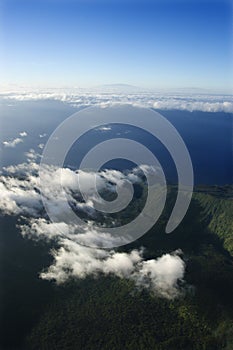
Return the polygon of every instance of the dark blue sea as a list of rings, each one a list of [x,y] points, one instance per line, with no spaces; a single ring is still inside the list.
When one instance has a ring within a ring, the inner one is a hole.
[[[228,184],[232,183],[232,121],[232,114],[228,113],[214,113],[194,111],[195,112],[166,110],[167,111],[158,111],[172,123],[181,135],[189,151],[193,164],[195,184],[218,185]],[[59,101],[46,100],[42,101],[26,101],[0,100],[0,107],[1,114],[0,119],[0,152],[1,166],[4,166],[21,163],[26,161],[26,157],[25,153],[30,149],[35,149],[36,152],[42,152],[38,145],[46,142],[48,138],[57,126],[64,120],[72,114],[78,111],[78,109],[67,104]],[[135,127],[131,127],[117,124],[113,124],[110,130],[103,131],[96,129],[90,131],[81,137],[71,148],[66,158],[65,165],[73,168],[77,168],[84,155],[95,145],[105,140],[117,137],[126,137],[137,141],[143,144],[147,147],[156,155],[162,166],[168,182],[175,183],[177,180],[176,169],[172,159],[167,150],[160,142],[151,135],[144,131]],[[134,165],[122,159],[117,159],[106,164],[102,167],[109,168],[114,168],[122,170],[134,166]],[[13,148],[4,147],[2,143],[4,141],[12,140],[19,137],[19,133],[25,131],[28,136],[23,138],[23,142],[20,143]],[[43,137],[38,136],[47,134]]]

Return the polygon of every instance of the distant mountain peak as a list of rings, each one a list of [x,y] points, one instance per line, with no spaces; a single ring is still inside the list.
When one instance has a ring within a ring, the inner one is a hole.
[[[135,92],[140,92],[145,91],[145,89],[140,87],[124,83],[115,83],[111,84],[105,84],[97,86],[96,85],[94,89],[109,92],[126,92],[130,93],[130,92],[134,93]]]

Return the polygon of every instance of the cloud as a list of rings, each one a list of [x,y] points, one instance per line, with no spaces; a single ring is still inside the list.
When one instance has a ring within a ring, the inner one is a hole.
[[[152,171],[157,172],[157,169],[143,164],[140,168],[135,168],[125,173],[115,170],[108,169],[97,172],[77,170],[75,171],[68,168],[59,168],[48,166],[42,169],[45,185],[43,189],[43,193],[44,199],[49,200],[54,211],[58,216],[65,211],[64,200],[69,202],[74,210],[83,211],[89,219],[92,219],[96,212],[94,203],[102,201],[99,192],[104,191],[109,193],[116,193],[116,189],[122,187],[127,183],[134,184],[142,182],[142,175]],[[25,154],[29,163],[24,163],[12,166],[4,167],[0,174],[1,195],[2,201],[0,205],[0,209],[4,215],[11,213],[23,214],[27,213],[31,215],[33,210],[34,215],[39,216],[43,207],[42,205],[40,189],[39,166],[35,161],[42,156],[33,149],[28,150]],[[61,193],[61,184],[66,196],[65,199],[63,193]],[[81,196],[85,195],[85,201]]]
[[[117,246],[120,238],[122,244],[126,243],[123,238],[114,237],[106,232],[101,232],[92,217],[95,212],[92,185],[95,180],[99,190],[103,189],[114,192],[116,186],[122,186],[125,180],[135,184],[141,181],[142,170],[145,173],[157,170],[152,167],[144,165],[126,173],[109,169],[98,173],[81,171],[73,171],[67,168],[60,169],[48,166],[43,169],[47,182],[43,196],[51,200],[54,212],[64,214],[64,200],[60,190],[60,182],[62,182],[63,188],[70,203],[75,207],[87,214],[88,219],[86,225],[68,224],[62,221],[56,222],[50,222],[45,214],[41,198],[39,175],[39,166],[34,160],[33,155],[28,162],[14,166],[4,167],[0,176],[0,191],[1,195],[0,210],[3,215],[18,215],[22,220],[18,226],[24,239],[42,240],[51,244],[56,241],[56,247],[51,252],[55,262],[41,273],[40,278],[50,280],[55,280],[58,284],[66,282],[69,278],[84,278],[89,275],[96,276],[100,274],[116,276],[133,280],[138,288],[148,288],[161,297],[172,298],[179,296],[182,290],[179,285],[183,281],[185,270],[185,265],[180,251],[164,255],[158,259],[144,260],[143,253],[143,248],[125,252],[120,252],[116,250],[102,249],[102,245],[111,247],[115,242]],[[86,201],[81,200],[79,194],[80,188],[79,182],[81,178],[83,185],[82,189],[87,197]],[[34,151],[30,150],[30,154],[35,155]],[[98,248],[89,248],[94,245]]]
[[[2,175],[0,178],[0,190],[1,194],[0,209],[4,214],[15,214],[26,213],[32,215],[37,215],[37,212],[42,210],[42,206],[40,198],[40,194],[34,189],[32,187],[28,179],[24,180],[18,181],[14,178],[9,177],[5,179]]]
[[[180,295],[182,289],[177,285],[183,281],[185,270],[185,265],[180,256],[181,252],[177,250],[171,254],[165,254],[158,258],[145,261],[143,259],[143,250],[133,250],[130,252],[117,252],[113,250],[110,251],[90,248],[81,245],[69,240],[65,239],[61,242],[62,246],[59,250],[53,250],[54,264],[50,266],[47,270],[41,273],[41,278],[48,280],[55,280],[58,284],[63,283],[70,278],[84,278],[89,275],[97,276],[98,274],[115,275],[121,278],[126,278],[134,281],[137,286],[141,288],[148,288],[158,295],[170,299],[172,299]]]
[[[65,102],[75,107],[95,106],[97,105],[103,107],[116,104],[128,104],[148,108],[153,108],[161,110],[185,110],[189,111],[220,112],[233,113],[233,107],[232,96],[228,94],[218,94],[190,92],[190,93],[181,91],[176,93],[170,92],[158,92],[148,91],[125,93],[116,92],[114,93],[92,90],[79,89],[69,90],[56,90],[56,92],[50,90],[42,91],[44,90],[17,92],[11,92],[1,93],[0,96],[4,99],[9,99],[21,101],[40,100],[55,100]],[[44,137],[43,134],[39,137]],[[108,131],[104,129],[101,131]]]
[[[183,260],[178,256],[182,253],[179,249],[171,254],[165,254],[157,259],[153,259],[141,262],[140,267],[133,277],[135,278],[137,285],[149,288],[156,291],[160,295],[170,299],[174,297],[179,295],[180,290],[177,284],[179,281],[183,281],[185,270],[185,264]]]
[[[183,100],[179,100],[171,99],[169,100],[162,100],[154,102],[153,106],[155,109],[166,110],[164,109],[171,110],[186,110],[192,112],[196,110],[197,111],[210,112],[223,112],[232,113],[233,111],[233,103],[231,102],[226,101],[222,102],[203,101]]]
[[[39,176],[38,178],[39,165],[34,162],[26,163],[4,167],[3,168],[0,174],[0,194],[0,212],[4,215],[14,215],[25,214],[34,216],[38,217],[43,209],[39,187]]]
[[[24,177],[24,178],[28,176],[26,175],[31,175],[36,176],[38,175],[39,167],[39,165],[38,164],[34,162],[29,162],[31,163],[22,163],[17,165],[13,165],[5,167],[3,167],[3,171],[0,172],[0,174],[4,174],[4,177],[7,178],[7,176],[11,176]]]
[[[122,186],[125,181],[132,183],[136,183],[142,181],[136,169],[126,174],[113,170],[100,171],[99,173],[91,172],[86,172],[81,170],[73,171],[68,168],[64,168],[60,169],[48,166],[42,170],[46,185],[43,192],[46,199],[50,201],[52,209],[58,216],[65,211],[64,200],[64,196],[60,188],[61,183],[67,198],[73,209],[84,212],[91,219],[95,214],[94,202],[99,200],[99,196],[97,197],[93,194],[96,186],[98,191],[104,190],[111,192],[115,192],[117,186]],[[41,200],[39,177],[39,165],[34,162],[41,156],[31,148],[26,154],[28,162],[14,166],[4,167],[0,177],[1,193],[2,200],[0,204],[0,209],[2,213],[33,214],[39,216],[43,207]],[[81,188],[86,199],[84,202],[81,195]],[[80,189],[80,182],[82,186]]]
[[[39,143],[41,144],[38,144],[38,148],[43,149],[44,148],[44,144],[43,143]]]
[[[1,143],[5,146],[3,147],[13,148],[18,144],[23,142],[23,139],[21,139],[27,136],[27,132],[23,131],[24,132],[20,132],[19,134],[21,138],[18,138],[18,137],[12,140],[6,141],[4,141]]]
[[[112,128],[109,126],[101,126],[103,127],[99,127],[98,130],[101,131],[110,131]]]
[[[20,132],[19,135],[22,137],[26,137],[27,136],[27,132],[23,131],[24,132]]]
[[[53,250],[53,256],[55,261],[53,265],[49,267],[46,271],[41,274],[42,278],[50,280],[56,280],[57,283],[62,283],[72,277],[84,278],[89,275],[97,275],[100,273],[117,275],[119,277],[129,277],[135,270],[135,265],[142,260],[141,251],[135,250],[129,253],[120,253],[113,250],[111,251],[106,250],[89,248],[75,243],[66,239],[61,242],[63,246],[58,250]]]
[[[27,152],[25,152],[25,156],[27,157],[28,162],[36,161],[36,160],[41,158],[41,154],[37,153],[34,149],[31,149]]]
[[[4,146],[5,147],[9,148],[13,148],[18,144],[22,142],[23,142],[23,140],[19,138],[16,138],[10,141],[4,141],[2,142]]]

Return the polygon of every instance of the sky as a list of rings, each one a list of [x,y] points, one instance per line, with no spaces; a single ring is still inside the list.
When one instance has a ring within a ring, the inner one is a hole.
[[[104,1],[76,0],[2,0],[0,6],[0,43],[1,47],[0,64],[1,84],[6,85],[57,87],[85,87],[119,83],[151,88],[194,88],[233,91],[232,58],[232,3],[228,1],[205,0],[201,1],[188,0],[184,1],[114,0]]]

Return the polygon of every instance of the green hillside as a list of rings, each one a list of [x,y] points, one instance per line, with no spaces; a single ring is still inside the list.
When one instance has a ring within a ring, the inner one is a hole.
[[[199,192],[195,193],[194,198],[198,200],[202,207],[203,208],[202,215],[208,224],[208,227],[210,231],[218,235],[222,242],[225,249],[233,256],[233,199],[233,188],[230,186],[226,186],[222,188],[220,187],[213,188],[210,194],[203,194],[200,188]]]
[[[173,234],[165,235],[164,230],[171,209],[176,196],[174,188],[170,188],[168,205],[160,220],[153,229],[136,242],[119,250],[130,250],[134,248],[144,246],[146,258],[154,258],[166,252],[170,252],[178,248],[182,249],[186,266],[185,283],[182,287],[185,291],[182,296],[171,301],[159,297],[148,291],[137,289],[132,281],[111,277],[87,278],[83,280],[73,280],[61,287],[55,287],[56,297],[49,303],[25,341],[23,348],[28,349],[76,349],[89,350],[96,349],[111,350],[120,349],[163,350],[167,349],[196,350],[233,349],[233,255],[232,187],[226,187],[196,188],[189,210],[183,221]]]

